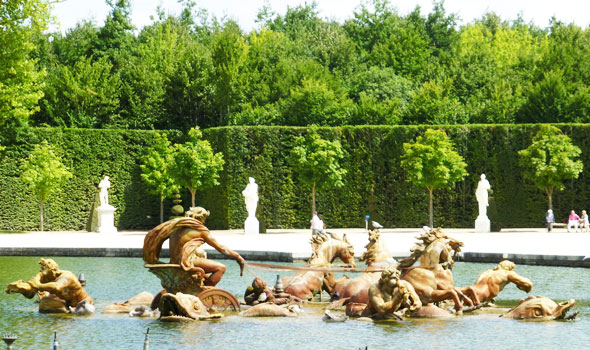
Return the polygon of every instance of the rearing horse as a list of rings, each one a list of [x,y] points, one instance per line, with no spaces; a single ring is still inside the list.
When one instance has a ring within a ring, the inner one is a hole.
[[[440,228],[424,233],[417,237],[420,241],[411,250],[412,254],[408,257],[400,261],[399,267],[402,269],[402,274],[401,279],[406,280],[413,285],[423,304],[434,303],[449,299],[453,299],[456,310],[461,310],[463,306],[461,299],[463,299],[468,305],[473,306],[472,300],[465,295],[459,288],[455,288],[453,280],[452,269],[456,255],[464,244],[459,241],[451,238],[444,234]],[[465,290],[467,293],[472,291]]]
[[[342,239],[334,234],[319,234],[311,238],[313,252],[311,257],[306,266],[312,267],[314,266],[321,267],[330,265],[337,257],[346,264],[352,267],[356,266],[354,260],[354,248],[347,239],[345,234]],[[302,271],[292,276],[283,278],[284,291],[301,299],[306,300],[312,299],[314,295],[320,293],[324,290],[331,294],[335,282],[332,272],[312,271]]]

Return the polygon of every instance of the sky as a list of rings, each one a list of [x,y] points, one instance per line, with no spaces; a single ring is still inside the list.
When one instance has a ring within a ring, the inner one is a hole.
[[[526,22],[532,22],[538,26],[544,28],[548,26],[550,19],[554,16],[559,20],[565,23],[573,23],[584,28],[588,27],[590,20],[590,1],[581,0],[447,0],[443,3],[447,13],[457,13],[462,20],[460,24],[468,23],[489,11],[497,13],[502,19],[509,20],[515,19],[520,13]],[[306,0],[197,0],[197,7],[206,9],[210,14],[220,18],[224,16],[236,20],[244,31],[249,31],[257,27],[255,21],[257,13],[265,4],[269,4],[274,11],[283,15],[288,7],[294,7],[300,4],[304,4]],[[57,18],[60,25],[58,29],[64,32],[68,29],[74,27],[77,22],[86,19],[92,20],[98,25],[102,26],[110,9],[103,0],[64,0],[54,5],[53,15]],[[154,16],[159,5],[168,14],[179,14],[181,7],[176,0],[131,0],[131,15],[133,24],[139,29],[152,22],[149,16]],[[316,0],[321,18],[335,19],[340,22],[352,17],[354,11],[362,0]],[[413,10],[418,4],[421,8],[424,15],[432,11],[432,0],[389,0],[402,16]]]

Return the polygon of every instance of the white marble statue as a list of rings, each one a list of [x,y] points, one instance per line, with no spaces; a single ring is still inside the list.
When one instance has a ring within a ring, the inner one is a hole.
[[[98,221],[97,232],[102,233],[116,233],[117,229],[114,225],[114,213],[117,209],[108,203],[108,189],[112,186],[107,175],[100,182],[98,186],[100,190],[99,194],[100,204],[95,210],[96,210],[98,217]]]
[[[244,197],[248,216],[244,224],[244,232],[247,234],[251,233],[254,234],[259,234],[259,223],[256,217],[256,211],[257,203],[259,199],[258,194],[258,186],[255,182],[255,180],[253,177],[249,177],[249,182],[246,187],[242,192]]]
[[[108,190],[111,186],[111,184],[108,176],[105,176],[103,180],[101,180],[98,186],[100,189],[99,197],[101,206],[109,206],[108,201]]]
[[[245,200],[246,208],[248,213],[248,217],[255,217],[257,203],[259,199],[258,194],[258,186],[255,182],[255,180],[253,177],[249,177],[249,182],[245,189],[242,192]]]
[[[481,179],[478,184],[475,194],[478,202],[479,208],[479,216],[483,217],[487,217],[487,206],[489,206],[488,197],[488,190],[492,188],[486,178],[485,174],[481,174]]]
[[[486,178],[485,174],[481,174],[481,179],[479,182],[475,193],[479,208],[479,214],[475,221],[475,232],[490,232],[491,225],[490,221],[487,216],[487,208],[489,204],[488,199],[488,192],[491,188],[490,184]]]

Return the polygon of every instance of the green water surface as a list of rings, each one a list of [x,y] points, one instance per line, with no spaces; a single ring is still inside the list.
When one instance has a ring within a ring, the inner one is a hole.
[[[155,294],[161,289],[158,279],[146,270],[140,258],[77,258],[57,257],[60,268],[79,274],[83,271],[87,280],[87,290],[96,302],[97,311],[93,316],[79,317],[68,315],[40,314],[34,302],[19,295],[0,294],[0,335],[11,331],[19,336],[13,349],[51,349],[53,332],[57,331],[61,349],[99,350],[112,349],[142,350],[145,330],[150,327],[150,349],[348,349],[394,349],[584,349],[590,347],[590,291],[587,286],[590,276],[589,269],[517,265],[516,272],[533,280],[534,287],[531,294],[550,297],[557,302],[572,298],[578,301],[573,311],[580,311],[578,321],[529,322],[501,318],[494,314],[469,314],[442,320],[435,319],[380,323],[373,323],[350,320],[344,323],[326,323],[321,320],[321,308],[306,306],[304,314],[296,318],[246,318],[231,314],[217,321],[170,323],[159,322],[155,319],[137,319],[123,314],[113,315],[99,313],[106,305],[123,301],[143,291]],[[28,280],[39,271],[38,257],[0,257],[0,284],[2,288],[16,279]],[[226,260],[227,271],[218,287],[228,290],[241,298],[245,289],[252,282],[252,275],[247,273],[240,277],[236,262]],[[457,287],[472,284],[479,274],[495,264],[457,263],[453,269]],[[497,299],[500,305],[510,307],[528,295],[509,284]],[[277,274],[272,271],[251,271],[273,284]]]

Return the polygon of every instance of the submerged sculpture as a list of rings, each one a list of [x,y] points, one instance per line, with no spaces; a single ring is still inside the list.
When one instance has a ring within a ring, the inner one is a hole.
[[[463,306],[463,301],[470,306],[475,306],[474,302],[460,289],[455,287],[453,279],[452,270],[456,256],[464,244],[460,241],[456,240],[449,237],[439,228],[424,233],[416,238],[420,240],[411,250],[412,254],[408,257],[400,261],[400,267],[402,271],[402,279],[411,283],[424,305],[452,299],[455,305],[457,311],[462,310]],[[473,297],[472,289],[466,289],[467,292],[471,292],[471,297]]]
[[[512,261],[504,260],[499,263],[495,268],[484,271],[478,278],[474,285],[461,289],[464,293],[469,292],[475,293],[476,297],[476,303],[491,302],[507,284],[514,283],[519,289],[528,293],[531,291],[533,286],[531,281],[527,278],[521,276],[512,270],[517,266]],[[469,287],[472,290],[467,291]]]
[[[396,312],[401,308],[406,308],[410,311],[414,311],[420,308],[422,304],[419,297],[410,283],[400,279],[400,271],[394,267],[389,267],[383,271],[381,277],[378,282],[370,287],[368,292],[369,298],[369,303],[362,313],[362,316],[370,317],[374,319],[401,318],[401,314]]]
[[[255,305],[263,303],[269,303],[279,305],[290,303],[290,302],[301,303],[302,300],[290,294],[279,291],[274,291],[270,289],[262,278],[256,277],[250,286],[248,286],[244,294],[244,300],[247,305]]]
[[[53,259],[42,259],[38,262],[41,266],[41,270],[37,275],[27,282],[20,280],[10,283],[6,289],[6,294],[19,293],[30,299],[39,294],[40,299],[39,311],[43,313],[56,313],[71,312],[79,315],[88,314],[94,312],[93,300],[84,289],[76,276],[72,272],[65,270],[60,270],[58,265]]]
[[[575,304],[575,300],[571,299],[558,304],[546,297],[540,296],[530,296],[521,300],[518,305],[510,310],[504,315],[501,317],[520,319],[544,320],[565,319],[571,320],[576,318],[577,312],[567,317],[567,313]]]
[[[208,259],[202,245],[206,243],[225,256],[235,259],[240,266],[240,275],[242,274],[245,262],[239,254],[222,245],[213,238],[204,223],[210,212],[200,207],[196,207],[187,212],[185,218],[177,218],[161,224],[149,232],[144,239],[143,256],[147,268],[160,279],[164,290],[156,296],[153,305],[161,307],[163,295],[167,293],[179,293],[188,294],[199,297],[209,310],[214,309],[228,309],[239,310],[239,304],[236,298],[230,293],[221,289],[213,288],[221,279],[226,269],[224,264]],[[165,264],[159,261],[162,244],[169,239],[170,255],[169,263]]]
[[[310,267],[319,266],[326,266],[338,258],[349,266],[355,267],[354,256],[354,248],[347,239],[345,234],[342,239],[334,234],[318,234],[313,236],[311,240],[313,253],[306,266]],[[323,289],[331,295],[335,283],[333,273],[328,271],[302,271],[293,276],[282,278],[285,292],[303,300],[309,300],[313,298],[315,294],[322,293]]]
[[[344,305],[349,303],[368,304],[368,290],[371,285],[378,282],[381,276],[381,271],[372,271],[368,271],[364,272],[359,276],[355,278],[350,278],[345,276],[337,280],[332,295],[332,300],[339,300],[341,301],[333,306]],[[379,228],[369,231],[369,243],[365,246],[366,250],[361,257],[360,261],[364,261],[368,267],[374,267],[385,266],[396,263],[381,237]]]

